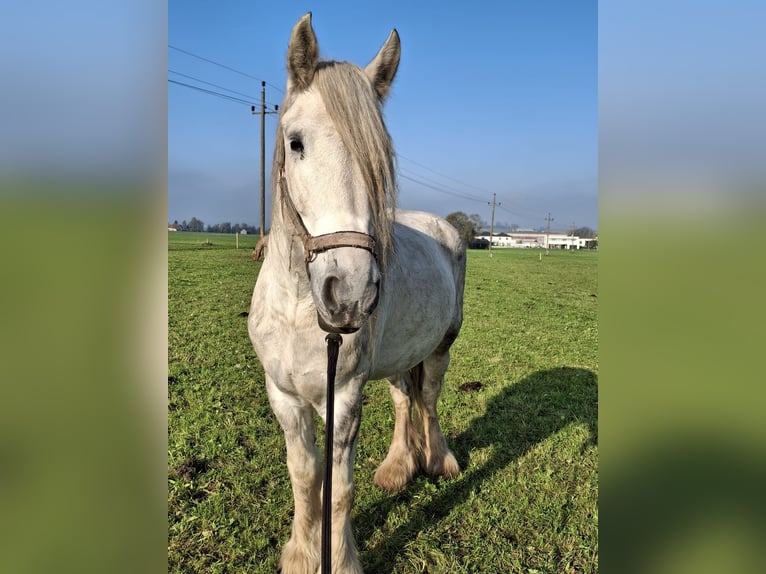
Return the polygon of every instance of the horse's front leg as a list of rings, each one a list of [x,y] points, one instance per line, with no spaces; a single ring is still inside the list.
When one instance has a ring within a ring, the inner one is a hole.
[[[276,416],[284,431],[287,455],[287,464],[292,486],[295,509],[291,537],[283,549],[278,566],[283,574],[316,574],[320,564],[319,546],[321,519],[320,515],[321,503],[321,466],[316,447],[313,414],[313,408],[297,397],[281,392],[267,374],[266,378],[269,401]]]
[[[334,422],[332,496],[332,572],[340,574],[362,573],[362,569],[358,560],[356,547],[351,526],[350,513],[354,497],[353,471],[357,437],[361,419],[361,393],[365,380],[351,382],[336,393],[334,405]]]

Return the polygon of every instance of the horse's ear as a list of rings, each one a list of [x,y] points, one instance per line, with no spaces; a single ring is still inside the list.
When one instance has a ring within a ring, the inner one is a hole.
[[[311,12],[307,12],[295,25],[292,31],[289,45],[287,58],[288,80],[288,89],[295,89],[302,91],[308,88],[312,81],[319,58],[318,43],[311,24]]]
[[[400,39],[397,30],[393,29],[385,43],[375,57],[366,67],[364,71],[371,81],[379,99],[382,100],[386,98],[398,68],[401,50],[400,45]]]

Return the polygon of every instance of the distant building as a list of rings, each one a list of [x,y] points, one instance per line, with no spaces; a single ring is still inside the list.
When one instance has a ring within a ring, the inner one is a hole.
[[[578,236],[553,233],[548,234],[539,232],[513,232],[509,233],[503,232],[493,234],[491,238],[492,248],[538,248],[561,249],[569,250],[572,249],[585,249],[589,248],[589,244],[597,241],[597,238],[581,238]],[[475,237],[478,240],[490,241],[490,233],[487,231],[483,231]]]
[[[169,222],[168,227],[168,231],[178,231],[177,226],[174,224],[170,224]]]
[[[242,228],[239,232],[242,235],[247,235],[247,229]]]

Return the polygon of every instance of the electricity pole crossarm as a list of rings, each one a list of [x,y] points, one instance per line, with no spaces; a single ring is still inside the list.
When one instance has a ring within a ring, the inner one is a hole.
[[[274,111],[267,111],[265,101],[265,88],[266,82],[262,80],[261,101],[261,107],[260,111],[256,111],[255,106],[251,106],[251,115],[261,115],[260,132],[260,237],[263,238],[265,233],[265,140],[265,115],[278,114],[278,105],[274,105]]]

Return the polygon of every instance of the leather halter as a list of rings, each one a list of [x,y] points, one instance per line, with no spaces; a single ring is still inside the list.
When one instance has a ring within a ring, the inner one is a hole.
[[[304,246],[305,260],[307,264],[313,261],[318,253],[341,247],[352,247],[367,250],[377,259],[376,242],[375,238],[368,234],[356,231],[339,231],[316,236],[312,236],[308,231],[290,196],[284,175],[281,175],[280,182],[285,206],[289,215],[295,226]]]

